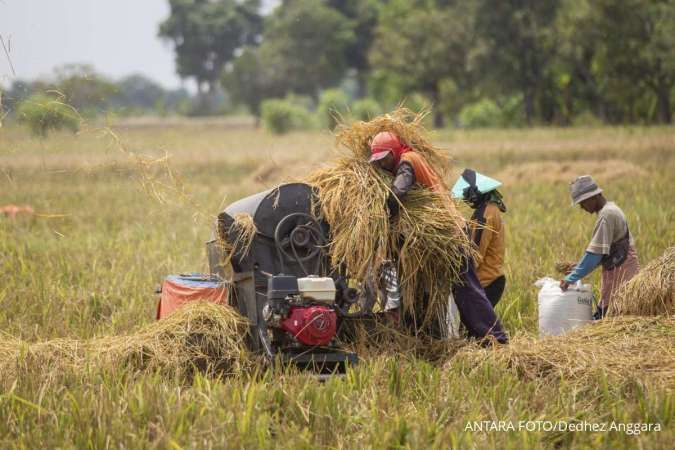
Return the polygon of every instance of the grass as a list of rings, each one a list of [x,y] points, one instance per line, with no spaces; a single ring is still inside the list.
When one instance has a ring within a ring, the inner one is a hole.
[[[302,374],[279,370],[220,379],[198,375],[192,380],[166,374],[86,367],[62,374],[56,383],[32,376],[0,376],[0,448],[280,448],[668,448],[675,438],[673,386],[640,380],[639,372],[632,380],[619,380],[609,371],[594,371],[582,385],[567,376],[525,379],[497,360],[487,359],[476,365],[466,358],[453,359],[444,366],[405,355],[370,358],[346,376],[322,384]],[[0,130],[0,204],[31,204],[38,215],[13,222],[0,218],[0,332],[31,343],[59,338],[80,339],[129,334],[153,321],[156,304],[153,290],[166,274],[206,269],[205,241],[209,239],[213,220],[224,205],[288,178],[302,176],[332,157],[333,138],[327,133],[293,133],[282,138],[246,128],[191,123],[168,126],[138,126],[116,130],[128,150],[159,157],[167,153],[193,201],[190,205],[168,196],[162,204],[144,190],[137,163],[119,150],[110,136],[90,128],[75,136],[57,133],[44,140],[30,138],[24,129],[8,124]],[[601,170],[609,160],[622,163],[620,172],[606,170],[598,178],[608,197],[624,208],[634,232],[641,264],[655,258],[675,242],[674,214],[675,132],[671,127],[575,129],[496,130],[436,133],[435,143],[451,148],[457,174],[465,165],[511,181],[503,189],[507,207],[507,289],[497,311],[510,333],[528,335],[537,331],[536,278],[554,274],[555,261],[578,259],[591,233],[594,217],[569,206],[566,179],[557,174]],[[593,422],[660,423],[662,430],[633,436],[620,432],[466,432],[467,421],[575,420]],[[175,185],[160,164],[145,168],[172,193]],[[598,273],[590,279],[599,287]]]

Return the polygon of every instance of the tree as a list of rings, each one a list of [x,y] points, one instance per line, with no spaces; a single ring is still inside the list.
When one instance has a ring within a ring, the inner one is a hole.
[[[366,80],[370,70],[370,65],[368,57],[369,52],[375,37],[375,30],[378,22],[380,9],[384,0],[328,0],[327,5],[338,11],[351,22],[355,37],[351,44],[345,49],[345,53],[346,63],[348,67],[356,72],[356,79],[358,83],[358,96],[363,97],[366,93]]]
[[[355,36],[350,21],[337,11],[327,6],[325,1],[305,0],[285,0],[283,4],[276,8],[266,22],[262,43],[259,48],[258,58],[266,68],[269,76],[264,81],[270,91],[308,95],[316,100],[321,89],[335,85],[343,78],[348,65],[346,51],[355,40]]]
[[[116,93],[111,97],[111,105],[116,107],[133,108],[145,110],[149,110],[154,109],[159,102],[162,102],[166,94],[164,88],[154,81],[140,74],[136,74],[125,77],[117,83]]]
[[[675,80],[675,2],[671,0],[598,0],[593,3],[595,15],[595,26],[603,38],[600,42],[597,62],[606,70],[608,77],[622,85],[628,84],[635,88],[645,87],[653,92],[657,100],[659,120],[664,123],[672,123],[671,96]]]
[[[264,99],[270,97],[280,97],[284,95],[283,89],[274,86],[272,73],[273,69],[261,61],[259,47],[246,47],[222,76],[222,83],[224,87],[232,96],[233,102],[245,104],[256,119],[256,124],[258,126],[261,112],[261,104]]]
[[[258,12],[260,0],[169,0],[171,11],[169,17],[160,24],[159,36],[173,43],[175,49],[177,73],[183,78],[193,77],[197,83],[198,91],[202,95],[205,85],[212,93],[216,88],[223,69],[234,57],[238,49],[244,46],[256,43],[259,38],[262,24],[262,19]]]
[[[472,88],[472,70],[473,50],[476,45],[473,21],[472,2],[458,2],[447,5],[437,6],[436,2],[428,0],[412,2],[395,0],[383,11],[377,28],[375,41],[371,50],[370,61],[374,69],[387,72],[407,90],[419,91],[429,96],[435,105],[434,114],[434,126],[441,127],[444,123],[443,113],[438,106],[440,102],[443,83],[449,79],[454,82],[458,96],[462,93],[468,93]]]
[[[64,96],[64,101],[76,109],[82,114],[94,115],[100,112],[108,106],[110,97],[115,93],[116,87],[114,83],[96,72],[92,66],[84,64],[69,64],[60,67],[55,70],[56,74],[56,78],[53,88]]]
[[[3,92],[3,109],[9,114],[15,113],[19,104],[24,100],[28,98],[35,93],[46,90],[46,85],[44,82],[36,81],[31,82],[19,79],[15,79],[11,84],[9,88]]]
[[[39,93],[26,99],[20,103],[18,107],[17,116],[19,121],[27,124],[33,134],[43,138],[47,136],[48,132],[54,130],[67,129],[74,133],[79,130],[80,122],[80,117],[76,110],[66,103],[64,103],[64,98],[55,94],[47,95]]]
[[[551,80],[550,65],[555,55],[556,42],[553,24],[561,0],[504,0],[496,2],[491,0],[478,0],[479,7],[476,14],[477,28],[486,46],[482,66],[487,78],[492,78],[494,85],[503,90],[518,90],[522,93],[527,124],[532,124],[538,114],[546,113],[544,119],[549,122],[552,118],[552,111],[547,106],[547,89],[553,84]]]
[[[564,118],[562,123],[570,123],[574,115],[584,110],[590,110],[596,116],[606,120],[611,109],[604,91],[606,90],[606,82],[605,75],[596,62],[599,44],[603,38],[594,24],[595,20],[592,5],[592,0],[562,0],[555,23],[555,32],[557,36],[557,53],[556,58],[553,62],[557,86],[561,92],[559,96],[560,108]]]

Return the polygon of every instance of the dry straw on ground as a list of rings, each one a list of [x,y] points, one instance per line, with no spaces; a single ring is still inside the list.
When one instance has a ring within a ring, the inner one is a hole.
[[[423,335],[414,336],[397,326],[380,317],[368,321],[356,320],[344,323],[340,335],[347,340],[344,346],[359,355],[359,357],[366,360],[379,357],[383,355],[398,356],[404,355],[419,358],[436,363],[446,361],[468,344],[465,339],[439,339]]]
[[[449,170],[449,159],[446,153],[432,145],[421,123],[424,116],[401,108],[392,113],[381,116],[369,122],[357,122],[349,126],[338,127],[337,142],[344,154],[330,166],[312,173],[306,181],[318,191],[322,217],[331,226],[331,240],[329,248],[333,267],[344,267],[351,278],[361,281],[386,261],[398,261],[404,311],[416,314],[418,320],[427,323],[434,317],[442,316],[453,283],[457,278],[462,256],[472,252],[471,245],[463,231],[464,220],[447,193],[436,193],[420,188],[413,189],[406,197],[397,219],[390,223],[385,204],[390,191],[391,177],[378,170],[368,162],[370,141],[379,131],[393,131],[405,143],[424,156],[444,179]],[[422,302],[426,302],[425,308],[420,308]],[[418,312],[425,310],[423,318]]]
[[[100,370],[121,370],[127,373],[159,370],[168,374],[188,375],[195,369],[218,374],[237,373],[252,362],[243,343],[247,325],[241,316],[232,308],[207,302],[193,302],[182,307],[168,317],[145,327],[134,333],[124,335],[100,337],[90,340],[58,339],[42,342],[30,343],[9,337],[0,337],[0,373],[11,379],[21,374],[37,374],[48,377],[68,373],[80,373],[91,369]]]
[[[608,312],[610,316],[623,315],[639,315],[643,316],[662,315],[675,315],[675,247],[669,247],[662,256],[651,262],[640,271],[633,279],[621,286],[612,301]]]
[[[512,339],[510,345],[481,350],[472,346],[458,354],[456,363],[464,363],[471,368],[479,368],[487,364],[502,367],[525,379],[561,379],[573,383],[591,383],[591,377],[601,374],[620,382],[636,381],[666,385],[671,387],[675,385],[675,317],[662,316],[657,318],[623,317],[611,318],[584,326],[561,336],[555,336],[539,339],[533,336],[518,336]]]

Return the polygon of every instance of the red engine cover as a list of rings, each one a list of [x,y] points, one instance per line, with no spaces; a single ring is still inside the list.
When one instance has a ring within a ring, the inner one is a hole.
[[[301,343],[308,346],[327,345],[335,335],[336,331],[336,321],[337,319],[335,311],[325,306],[307,306],[305,307],[291,307],[288,317],[281,322],[281,328],[290,333]]]

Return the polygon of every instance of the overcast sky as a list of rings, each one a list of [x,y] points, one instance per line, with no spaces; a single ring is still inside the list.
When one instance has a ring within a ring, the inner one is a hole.
[[[16,74],[16,78],[29,79],[51,75],[54,67],[69,63],[88,63],[94,65],[97,71],[113,78],[120,78],[131,73],[141,73],[154,79],[166,87],[179,87],[181,82],[175,73],[171,46],[157,38],[158,24],[169,15],[168,0],[0,0],[0,33],[6,45],[10,46],[10,55]],[[0,46],[0,79],[6,86],[13,76],[4,51]],[[266,5],[277,2],[266,0]]]

